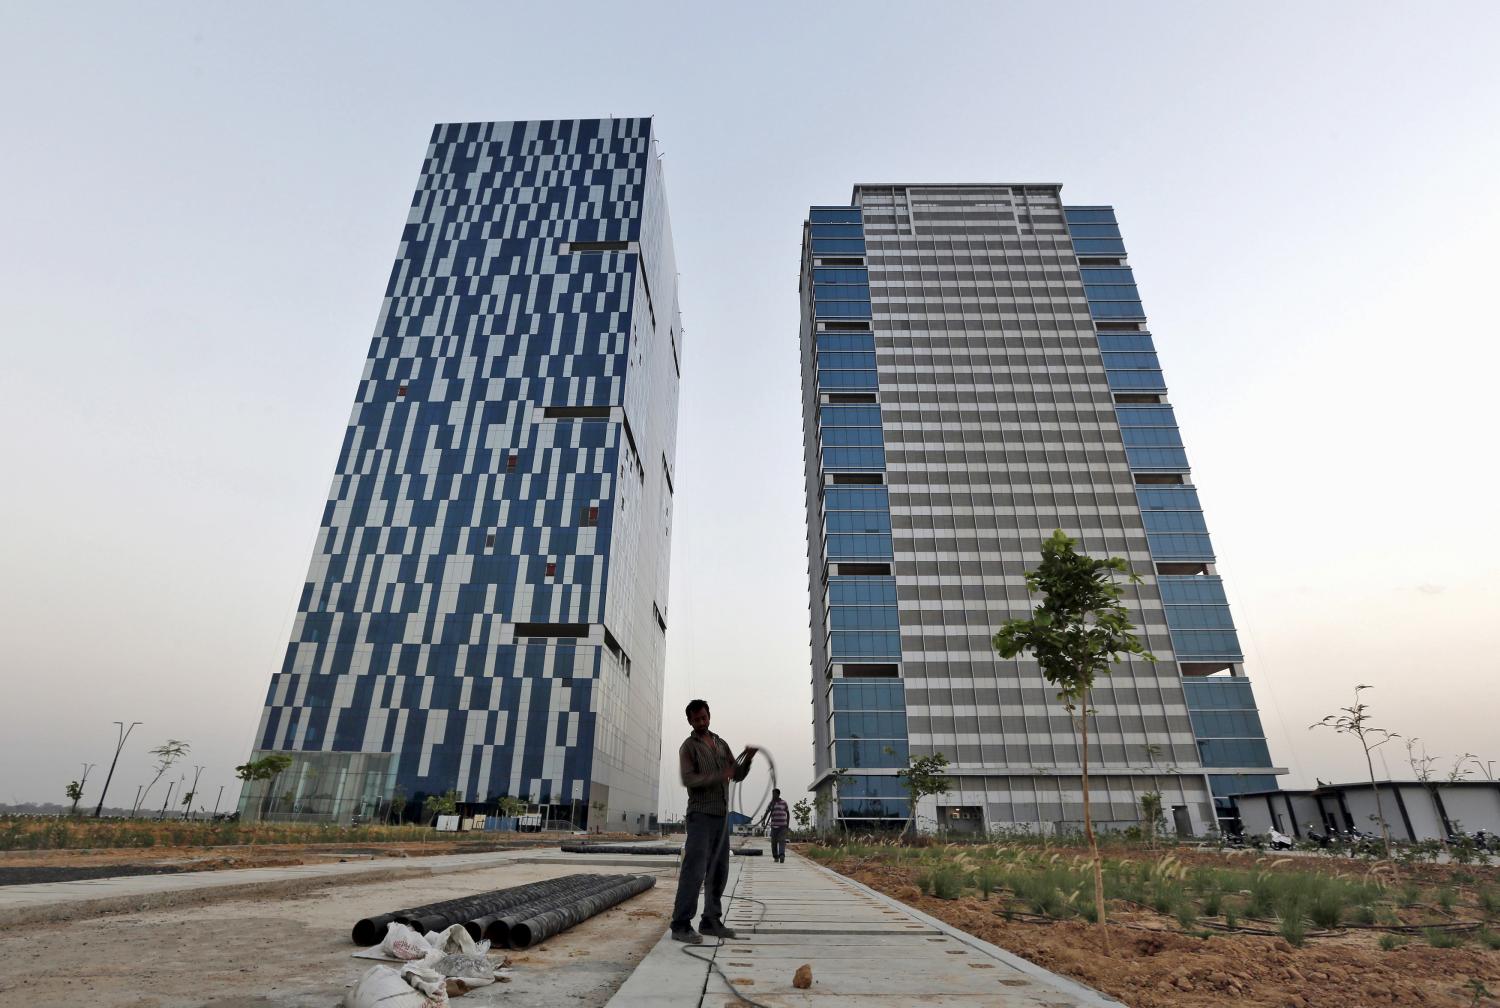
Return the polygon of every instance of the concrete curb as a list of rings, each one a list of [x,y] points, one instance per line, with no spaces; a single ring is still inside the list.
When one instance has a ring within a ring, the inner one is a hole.
[[[1060,975],[922,912],[860,882],[832,870],[802,855],[797,855],[818,870],[848,883],[857,889],[962,943],[995,959],[1038,982],[1052,986],[1062,993],[1075,999],[1077,1004],[1083,1008],[1129,1008],[1125,1004],[1085,985]]]

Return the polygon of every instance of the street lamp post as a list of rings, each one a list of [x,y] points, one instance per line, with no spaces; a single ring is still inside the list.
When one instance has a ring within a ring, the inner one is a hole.
[[[128,736],[135,726],[139,726],[142,722],[132,722],[128,729],[123,722],[117,721],[113,723],[120,727],[120,735],[115,753],[94,815],[95,819],[101,817],[105,798],[119,755]]]

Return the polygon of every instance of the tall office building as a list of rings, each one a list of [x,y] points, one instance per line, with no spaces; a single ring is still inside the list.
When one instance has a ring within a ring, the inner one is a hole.
[[[385,814],[393,795],[418,808],[424,796],[455,790],[468,802],[524,797],[553,816],[625,829],[649,828],[657,810],[672,495],[681,331],[663,175],[649,118],[442,124],[433,131],[356,397],[284,663],[272,679],[252,755],[287,753],[294,761],[269,794],[263,782],[248,789],[241,806],[248,815],[329,819]]]
[[[917,815],[959,831],[1012,828],[1046,832],[1082,826],[1081,758],[1073,726],[1031,659],[1001,660],[990,640],[1002,622],[1033,610],[1023,573],[1038,564],[1040,541],[1061,527],[1091,556],[1122,555],[1144,580],[1125,589],[1129,610],[1156,662],[1126,660],[1093,691],[1090,761],[1093,815],[1107,827],[1136,824],[1142,793],[1159,792],[1176,829],[1199,832],[1233,815],[1233,793],[1275,786],[1272,766],[1170,400],[1111,208],[1063,206],[1058,185],[896,185],[856,185],[850,205],[812,207],[803,233],[801,351],[803,375],[817,790],[832,797],[827,813],[862,828],[900,823],[908,813],[896,772],[912,753],[942,752],[950,761],[951,793],[925,802]]]

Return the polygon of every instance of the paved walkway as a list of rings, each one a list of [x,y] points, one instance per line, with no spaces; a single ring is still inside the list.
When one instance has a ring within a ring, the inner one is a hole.
[[[735,896],[725,911],[739,938],[723,943],[708,942],[691,950],[665,935],[612,999],[607,1008],[738,1008],[748,1001],[769,1007],[798,1006],[880,1008],[887,1006],[938,1008],[1124,1008],[1119,1002],[1041,968],[791,853],[784,865],[765,858],[735,858],[727,891]],[[798,965],[810,963],[814,982],[809,990],[796,990],[791,982]]]

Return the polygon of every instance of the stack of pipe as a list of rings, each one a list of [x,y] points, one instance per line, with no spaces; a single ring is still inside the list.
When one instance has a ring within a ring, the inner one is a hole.
[[[517,909],[510,911],[485,930],[486,935],[494,935],[492,943],[498,942],[509,948],[524,949],[598,914],[654,886],[657,879],[648,875],[618,876],[616,884],[580,894],[567,901],[556,901],[552,906],[538,905],[528,910]]]
[[[439,931],[461,923],[475,940],[486,935],[496,945],[510,945],[510,923],[619,891],[624,894],[564,926],[570,926],[655,884],[654,878],[646,877],[646,885],[640,885],[638,876],[619,875],[576,874],[404,909],[360,920],[353,926],[352,937],[356,945],[375,945],[383,938],[388,922],[402,923],[419,932]]]

